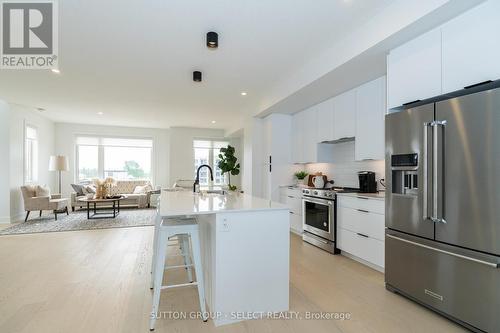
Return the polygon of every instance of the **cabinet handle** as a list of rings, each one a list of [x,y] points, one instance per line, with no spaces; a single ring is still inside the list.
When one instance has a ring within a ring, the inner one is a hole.
[[[356,197],[359,199],[365,200],[369,200],[369,198],[363,197]]]
[[[403,242],[416,246],[441,253],[456,257],[474,262],[486,265],[495,268],[500,268],[500,263],[496,262],[491,262],[478,259],[452,252],[440,249],[408,240],[389,234],[386,234],[386,237]]]
[[[357,209],[359,212],[368,213],[370,212],[368,210],[358,209]]]
[[[292,196],[288,195],[289,198],[295,198]]]
[[[493,82],[492,80],[488,80],[478,83],[474,84],[464,87],[464,89],[469,89],[473,88],[486,84]]]
[[[417,100],[416,100],[402,104],[402,106],[406,106],[422,101],[419,99]]]
[[[357,235],[358,235],[365,238],[369,238],[369,236],[361,233],[357,233]]]

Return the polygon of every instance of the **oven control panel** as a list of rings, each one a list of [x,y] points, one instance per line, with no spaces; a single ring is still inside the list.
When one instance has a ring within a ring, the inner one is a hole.
[[[334,200],[335,198],[335,192],[331,190],[311,189],[303,189],[302,191],[303,195],[308,196],[314,197],[327,199]]]

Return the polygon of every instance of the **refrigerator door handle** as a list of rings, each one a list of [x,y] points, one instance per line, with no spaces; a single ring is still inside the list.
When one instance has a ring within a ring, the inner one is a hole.
[[[433,201],[432,218],[433,222],[438,223],[447,223],[443,216],[440,216],[440,212],[444,211],[439,206],[439,185],[442,180],[439,176],[439,163],[442,163],[442,160],[439,155],[439,147],[440,143],[439,136],[439,130],[444,128],[447,122],[445,120],[441,121],[432,121],[433,133]],[[441,151],[444,152],[444,149]]]
[[[416,246],[430,250],[445,254],[463,259],[477,263],[489,266],[493,268],[500,268],[500,264],[495,262],[491,262],[471,257],[444,250],[440,249],[430,246],[415,242],[389,234],[386,234],[387,237],[396,240],[410,244]]]
[[[428,135],[429,129],[432,125],[432,123],[425,122],[423,126],[423,183],[423,220],[431,219],[431,216],[429,216],[428,205]]]

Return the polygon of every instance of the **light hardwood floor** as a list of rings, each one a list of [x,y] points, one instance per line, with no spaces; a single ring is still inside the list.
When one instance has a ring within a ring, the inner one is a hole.
[[[151,304],[151,292],[149,288],[152,227],[131,228],[6,236],[0,236],[0,332],[93,332],[148,332],[148,320]],[[462,328],[434,313],[406,299],[385,290],[382,274],[342,256],[333,256],[301,241],[296,235],[291,235],[291,262],[290,311],[310,312],[351,312],[351,320],[253,320],[216,328],[211,321],[161,319],[157,321],[156,332],[256,332],[344,332],[348,333],[375,332],[464,332]],[[190,287],[162,292],[160,311],[198,311],[196,289]],[[185,279],[185,270],[168,273],[169,284]]]

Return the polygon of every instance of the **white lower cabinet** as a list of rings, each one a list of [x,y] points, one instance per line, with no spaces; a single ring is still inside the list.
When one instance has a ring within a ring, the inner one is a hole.
[[[299,215],[292,212],[290,215],[291,221],[291,229],[296,233],[301,234],[303,230],[302,221],[302,215]]]
[[[381,268],[384,268],[384,239],[385,229],[384,200],[337,195],[337,232],[338,242],[337,246],[344,252],[346,252],[356,257]]]
[[[282,187],[280,190],[280,202],[286,205],[290,208],[290,227],[292,231],[296,233],[301,234],[303,230],[302,225],[302,193],[301,189],[294,187]]]
[[[360,234],[352,232],[348,230],[342,230],[339,233],[338,247],[343,251],[347,252],[357,257],[380,267],[384,267],[384,242],[373,238],[362,236]]]

